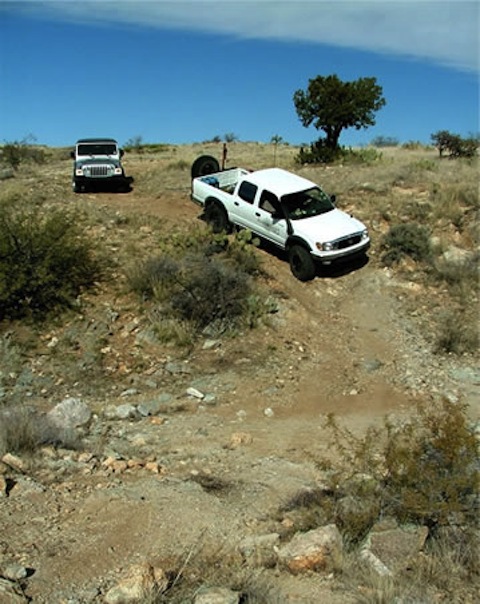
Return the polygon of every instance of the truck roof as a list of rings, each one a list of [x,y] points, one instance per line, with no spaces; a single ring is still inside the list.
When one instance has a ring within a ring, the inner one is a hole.
[[[262,188],[265,188],[279,197],[311,188],[318,185],[309,180],[280,168],[270,168],[254,171],[244,179]]]

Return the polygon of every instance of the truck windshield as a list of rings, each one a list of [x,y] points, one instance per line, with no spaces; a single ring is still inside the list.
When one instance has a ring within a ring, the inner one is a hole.
[[[282,197],[282,205],[289,218],[293,220],[316,216],[333,210],[334,206],[329,196],[317,186],[313,188],[287,195]]]
[[[117,153],[117,149],[115,144],[79,144],[77,150],[78,156],[103,155],[113,155]]]

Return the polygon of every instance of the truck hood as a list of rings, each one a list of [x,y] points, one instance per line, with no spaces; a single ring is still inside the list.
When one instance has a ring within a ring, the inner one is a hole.
[[[291,221],[295,234],[299,235],[316,242],[323,242],[333,241],[362,231],[366,229],[365,225],[359,220],[336,208],[318,216],[294,220]]]

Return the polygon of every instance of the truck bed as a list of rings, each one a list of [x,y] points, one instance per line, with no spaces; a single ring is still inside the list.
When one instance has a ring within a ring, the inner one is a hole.
[[[239,180],[250,172],[248,170],[241,168],[232,168],[230,169],[195,178],[192,182],[192,197],[198,202],[203,203],[208,196],[215,194],[219,189],[225,193],[232,194]]]

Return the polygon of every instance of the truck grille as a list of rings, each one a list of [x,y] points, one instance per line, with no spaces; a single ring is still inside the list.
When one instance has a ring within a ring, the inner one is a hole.
[[[359,234],[355,234],[351,236],[338,240],[334,243],[334,249],[344,249],[355,245],[359,243],[360,243],[362,236],[360,232]]]

